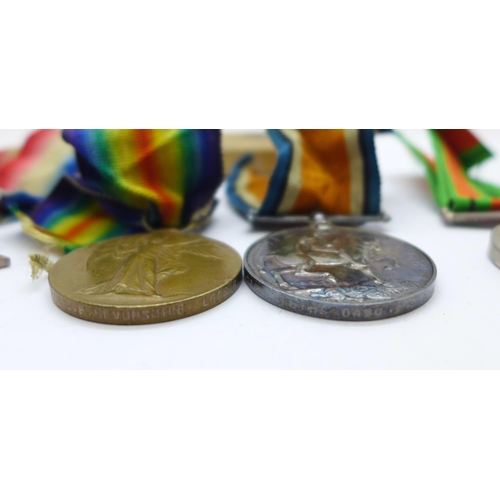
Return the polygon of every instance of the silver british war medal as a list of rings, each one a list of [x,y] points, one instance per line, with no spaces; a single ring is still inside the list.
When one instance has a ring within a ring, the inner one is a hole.
[[[273,233],[254,243],[247,251],[244,260],[245,279],[250,288],[263,299],[283,309],[302,314],[321,318],[352,321],[363,321],[388,318],[409,312],[425,304],[432,297],[436,275],[436,266],[426,254],[406,242],[378,233],[351,227],[334,226],[325,219],[317,218],[309,227],[289,229]]]
[[[368,222],[389,220],[380,210],[380,181],[375,152],[374,130],[273,130],[267,131],[276,148],[277,157],[274,169],[267,173],[250,157],[243,158],[235,167],[228,183],[228,194],[234,207],[256,227],[285,228],[260,239],[249,248],[244,258],[244,277],[247,284],[259,297],[283,309],[310,316],[335,320],[362,321],[390,318],[412,311],[426,303],[433,295],[437,267],[426,254],[410,244],[388,236],[355,227]]]

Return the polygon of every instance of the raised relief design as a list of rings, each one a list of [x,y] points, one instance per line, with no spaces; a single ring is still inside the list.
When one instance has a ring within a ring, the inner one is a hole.
[[[274,281],[281,289],[299,296],[331,300],[337,302],[363,302],[367,300],[379,300],[390,299],[399,294],[418,287],[418,285],[404,280],[386,280],[380,275],[398,267],[397,261],[384,253],[376,237],[338,232],[319,231],[300,239],[291,247],[284,245],[275,245],[281,250],[264,256],[261,273],[271,276]]]
[[[94,280],[93,284],[83,288],[81,292],[87,295],[103,295],[110,294],[133,295],[153,297],[167,297],[170,293],[168,282],[169,278],[182,275],[190,269],[189,262],[191,258],[204,258],[207,266],[215,261],[219,261],[223,258],[213,253],[213,245],[200,238],[200,242],[186,241],[172,241],[172,237],[152,233],[140,239],[123,239],[118,244],[111,240],[101,245],[97,251],[89,257],[86,264],[87,272],[93,276]]]

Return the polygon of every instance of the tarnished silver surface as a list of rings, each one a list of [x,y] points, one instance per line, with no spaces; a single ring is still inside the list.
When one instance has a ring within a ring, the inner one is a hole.
[[[500,226],[496,226],[492,232],[490,243],[489,254],[490,260],[498,267],[500,267]]]
[[[437,268],[429,257],[412,245],[385,235],[353,228],[334,227],[328,224],[307,227],[281,231],[262,238],[250,247],[245,256],[245,280],[253,291],[262,298],[278,307],[302,314],[330,319],[354,321],[362,321],[387,318],[403,314],[422,306],[433,294]]]

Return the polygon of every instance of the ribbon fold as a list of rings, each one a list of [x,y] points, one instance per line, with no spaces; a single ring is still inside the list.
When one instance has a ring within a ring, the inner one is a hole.
[[[62,136],[73,153],[52,163],[52,182],[37,182],[36,190],[21,178],[25,173],[29,180],[43,170],[41,160],[49,149],[56,149],[54,143],[60,135],[60,131],[38,131],[26,143],[37,141],[44,132],[50,138],[30,156],[24,148],[13,162],[0,170],[0,187],[5,190],[14,186],[13,176],[3,175],[12,171],[22,191],[2,197],[2,205],[21,219],[26,232],[39,239],[69,250],[115,236],[138,233],[160,228],[186,228],[201,225],[210,215],[214,207],[214,195],[223,178],[220,130],[171,129],[159,130],[88,130],[65,130]]]
[[[483,211],[500,210],[500,188],[492,184],[475,180],[470,177],[468,173],[471,167],[478,165],[494,155],[468,130],[455,129],[457,130],[429,130],[433,148],[435,155],[435,159],[431,159],[415,146],[401,133],[395,132],[397,136],[415,157],[425,167],[429,185],[437,204],[441,208],[448,207],[452,212]]]
[[[245,215],[251,213],[268,216],[291,214],[310,214],[316,212],[344,215],[375,215],[380,213],[380,178],[376,156],[373,130],[325,129],[310,130],[300,129],[279,130],[273,129],[267,131],[277,150],[277,163],[272,173],[259,171],[258,164],[254,163],[251,154],[244,157],[235,167],[228,180],[228,196],[234,207]]]
[[[19,216],[27,233],[41,240],[69,250],[111,237],[148,231],[159,228],[195,228],[207,220],[215,206],[214,195],[223,178],[223,167],[220,130],[176,129],[152,130],[72,130],[41,130],[34,133],[20,150],[0,151],[0,210]],[[321,212],[339,215],[378,215],[380,211],[380,179],[374,140],[375,130],[321,129],[270,129],[268,133],[277,151],[277,162],[272,172],[261,170],[250,154],[241,159],[229,175],[227,191],[232,205],[241,213],[267,216]],[[500,187],[472,179],[468,170],[493,156],[469,130],[429,130],[436,159],[430,159],[397,130],[396,135],[425,167],[429,184],[438,205],[456,212],[500,210]]]

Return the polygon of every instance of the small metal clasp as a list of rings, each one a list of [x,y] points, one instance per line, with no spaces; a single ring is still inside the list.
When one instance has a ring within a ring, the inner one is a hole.
[[[347,226],[358,226],[370,222],[387,222],[391,219],[387,214],[383,213],[375,215],[328,215],[319,212],[309,215],[289,215],[267,216],[257,215],[255,211],[250,211],[245,218],[255,227],[264,229],[285,228],[289,228],[301,226],[307,226],[313,224],[318,224],[318,221],[323,224]]]
[[[447,224],[458,225],[492,224],[500,224],[500,210],[493,211],[463,212],[456,212],[452,211],[447,207],[443,207],[441,211],[444,220]]]

